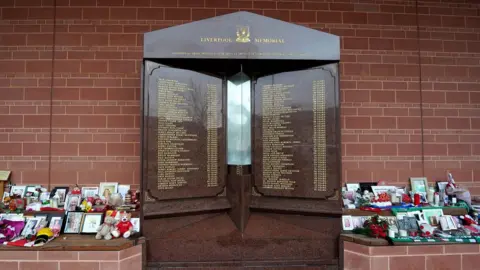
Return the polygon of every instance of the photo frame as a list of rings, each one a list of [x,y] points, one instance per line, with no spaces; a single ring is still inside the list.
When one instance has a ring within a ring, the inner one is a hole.
[[[82,223],[80,231],[81,234],[95,234],[97,233],[97,229],[103,222],[103,213],[84,213],[82,221]]]
[[[372,186],[371,189],[375,196],[379,196],[379,194],[385,193],[389,194],[389,190],[390,191],[392,190],[396,192],[396,187],[394,186]]]
[[[50,199],[53,198],[58,192],[60,199],[58,203],[59,208],[60,207],[63,207],[65,203],[65,200],[69,190],[69,187],[54,187],[50,193]]]
[[[133,227],[133,231],[138,233],[139,231],[140,233],[140,218],[131,218],[130,221],[132,223]]]
[[[408,211],[407,214],[408,217],[414,217],[417,221],[418,224],[427,223],[428,223],[427,219],[425,217],[424,213],[422,211],[418,210],[419,211]]]
[[[39,194],[37,190],[35,190],[39,187],[37,186],[26,186],[25,191],[25,196],[29,193],[31,193],[31,196],[36,197],[38,197]]]
[[[21,235],[26,237],[29,235],[36,235],[35,228],[37,227],[41,220],[40,218],[35,218],[31,217],[33,218],[27,218],[25,222],[25,225],[21,233]]]
[[[81,192],[82,197],[85,198],[89,197],[93,197],[99,194],[99,187],[82,187]]]
[[[64,217],[62,216],[52,216],[49,222],[49,227],[56,235],[60,234],[61,231],[63,226]]]
[[[421,211],[424,213],[425,218],[429,224],[433,226],[437,226],[440,224],[439,221],[439,217],[443,216],[443,209],[439,208],[440,209],[425,209]]]
[[[346,186],[347,191],[352,191],[356,192],[359,188],[360,190],[360,184],[358,183],[347,183]]]
[[[359,228],[363,227],[364,223],[368,218],[368,216],[352,216],[353,229],[354,228],[360,227]]]
[[[439,217],[439,222],[443,231],[456,230],[457,228],[455,221],[451,215],[447,215]]]
[[[118,183],[110,182],[101,182],[100,185],[99,195],[101,199],[107,199],[110,195],[118,192]]]
[[[67,211],[76,211],[77,207],[80,206],[81,202],[81,194],[68,194],[64,205],[64,209]]]
[[[354,229],[353,223],[352,216],[348,215],[344,215],[343,217],[342,215],[342,224],[343,230],[348,231],[350,231]]]
[[[419,193],[426,194],[428,190],[428,182],[426,177],[410,177],[411,190],[415,193]]]
[[[363,182],[359,183],[359,184],[362,194],[366,189],[369,192],[373,192],[372,187],[372,186],[376,186],[377,185],[376,183],[368,182]]]
[[[128,192],[131,188],[131,185],[118,185],[118,191],[117,193],[121,194],[123,199],[125,199],[125,197]]]
[[[12,186],[10,191],[10,195],[20,195],[21,198],[23,198],[26,192],[26,187],[28,186]]]
[[[448,182],[442,181],[437,181],[436,184],[436,191],[441,192],[439,193],[443,192],[448,184]]]
[[[63,233],[68,234],[76,234],[80,233],[81,226],[82,224],[83,212],[73,212],[73,211],[67,213]]]

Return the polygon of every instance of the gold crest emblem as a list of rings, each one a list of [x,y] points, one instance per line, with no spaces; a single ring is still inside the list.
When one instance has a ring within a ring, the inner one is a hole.
[[[237,38],[236,37],[236,42],[243,43],[247,43],[251,41],[250,39],[250,35],[249,28],[248,26],[237,26],[237,30],[236,34]]]

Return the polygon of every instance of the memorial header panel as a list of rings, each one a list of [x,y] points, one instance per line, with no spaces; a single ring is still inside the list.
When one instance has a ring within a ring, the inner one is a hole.
[[[340,61],[340,38],[337,36],[294,24],[248,12],[242,11],[186,24],[146,33],[144,37],[144,58],[150,59],[169,58],[232,59],[282,59]]]
[[[197,197],[214,196],[222,192],[225,185],[225,130],[222,112],[223,103],[222,84],[222,79],[191,71],[161,66],[157,66],[148,72],[145,84],[148,88],[148,112],[146,132],[147,136],[147,167],[146,186],[151,197],[160,200]],[[152,67],[151,62],[147,67]]]
[[[254,93],[253,145],[254,151],[254,173],[255,185],[261,195],[270,196],[279,196],[303,198],[327,198],[334,196],[340,180],[339,163],[339,149],[336,126],[337,98],[336,90],[337,86],[336,65],[332,65],[325,69],[321,68],[291,72],[287,72],[260,78],[256,81]]]

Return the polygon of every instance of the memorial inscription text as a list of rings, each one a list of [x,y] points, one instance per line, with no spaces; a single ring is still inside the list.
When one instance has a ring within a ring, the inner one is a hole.
[[[307,80],[303,78],[290,80],[295,83],[284,83],[289,80],[279,79],[275,83],[269,79],[272,83],[258,83],[260,93],[256,93],[256,98],[261,99],[261,103],[257,100],[255,105],[257,112],[262,117],[256,120],[260,121],[256,128],[260,127],[261,136],[255,136],[256,144],[261,147],[261,155],[257,156],[256,167],[262,172],[255,175],[262,178],[261,185],[262,189],[285,191],[295,196],[300,196],[304,192],[321,192],[327,190],[327,179],[326,156],[327,143],[326,134],[326,111],[325,80]]]
[[[218,86],[211,84],[207,84],[205,96],[200,89],[196,89],[191,85],[171,79],[159,78],[157,82],[158,92],[158,190],[169,190],[188,185],[193,173],[196,178],[206,178],[205,187],[216,187],[218,183],[218,135],[217,96]],[[193,132],[187,127],[198,127],[193,130],[199,130],[198,124],[202,125],[201,129],[206,131],[206,136],[199,136],[199,132]],[[203,159],[199,156],[195,157],[192,151],[200,151],[205,148],[207,157]],[[191,149],[201,145],[197,149]]]

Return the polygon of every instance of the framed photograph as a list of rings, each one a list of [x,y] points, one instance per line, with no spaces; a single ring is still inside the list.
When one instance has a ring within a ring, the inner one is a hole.
[[[37,186],[26,186],[25,193],[25,195],[37,197],[39,194],[37,190],[35,190],[39,187]]]
[[[362,194],[366,189],[369,192],[373,192],[372,187],[372,186],[376,186],[377,185],[376,183],[368,182],[363,182],[359,183]]]
[[[50,199],[54,197],[57,193],[59,197],[60,198],[58,206],[61,207],[63,207],[65,203],[66,195],[68,194],[69,188],[70,187],[56,187],[51,191],[50,195]]]
[[[342,215],[342,224],[343,230],[348,231],[350,231],[354,229],[353,223],[352,216],[348,215],[344,215],[343,217]]]
[[[26,192],[26,186],[12,186],[11,188],[10,195],[18,195],[22,198],[23,198]]]
[[[126,194],[127,194],[130,189],[131,186],[129,185],[118,185],[118,192],[116,192],[121,194],[123,199],[125,199]]]
[[[352,191],[356,192],[359,188],[360,190],[360,184],[358,183],[347,183],[346,186],[347,191]]]
[[[65,226],[64,229],[64,233],[75,234],[79,234],[80,230],[82,224],[83,212],[68,212],[66,218]]]
[[[454,220],[452,216],[448,215],[440,217],[439,218],[439,222],[441,226],[442,230],[447,231],[452,230],[456,230],[457,228],[457,227]]]
[[[11,195],[7,192],[3,192],[2,201],[1,202],[3,203],[5,199],[6,198],[10,196]]]
[[[140,218],[131,218],[130,221],[133,225],[133,231],[136,232],[140,232]]]
[[[61,231],[63,224],[63,220],[64,220],[63,216],[53,216],[55,217],[51,217],[49,224],[49,228],[54,232],[54,234],[58,235]]]
[[[428,185],[427,178],[425,177],[412,177],[410,178],[411,188],[412,192],[417,193],[422,193],[426,194],[428,189]]]
[[[83,198],[92,197],[98,195],[99,191],[99,187],[82,187],[81,194]]]
[[[97,228],[102,224],[103,220],[103,213],[85,213],[83,216],[82,224],[81,228],[80,233],[85,234],[96,234],[97,232]]]
[[[363,226],[365,221],[367,220],[368,216],[352,216],[353,229],[354,228],[362,228]]]
[[[448,184],[448,182],[441,182],[437,181],[436,183],[436,187],[437,191],[439,191],[441,193],[443,192]]]
[[[38,218],[27,218],[25,222],[25,225],[23,230],[22,231],[21,235],[26,237],[29,235],[36,235],[36,233],[35,228],[39,225],[40,221],[40,219]]]
[[[100,189],[99,196],[103,199],[109,198],[111,194],[117,193],[118,191],[118,183],[108,182],[103,182],[101,183],[100,184]]]
[[[439,224],[439,217],[443,216],[443,209],[424,209],[422,211],[428,223],[433,226],[438,226]]]
[[[427,223],[429,223],[428,222],[425,217],[424,213],[420,211],[408,211],[407,214],[408,217],[413,217],[417,220],[418,224]]]
[[[75,211],[77,206],[78,207],[81,203],[81,194],[71,194],[67,195],[65,204],[64,205],[64,209],[67,211]]]
[[[371,188],[375,196],[379,196],[379,194],[385,193],[389,194],[389,191],[394,190],[392,191],[396,192],[396,187],[394,186],[372,186]]]

